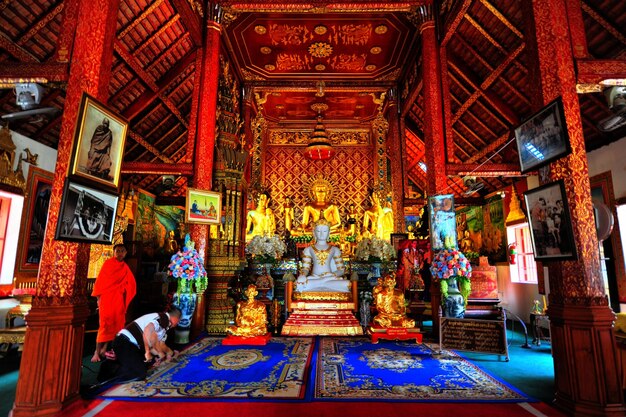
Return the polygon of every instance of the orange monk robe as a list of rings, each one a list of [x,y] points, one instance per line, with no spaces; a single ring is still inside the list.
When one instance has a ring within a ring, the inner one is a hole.
[[[99,297],[99,327],[96,342],[105,342],[112,341],[120,330],[124,328],[126,312],[130,302],[136,294],[136,284],[134,276],[127,264],[123,261],[119,262],[116,258],[106,260],[97,278],[92,292],[92,296]]]

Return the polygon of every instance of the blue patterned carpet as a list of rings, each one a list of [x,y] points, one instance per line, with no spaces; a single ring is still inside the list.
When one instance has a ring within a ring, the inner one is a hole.
[[[221,346],[221,338],[205,338],[182,353],[176,362],[165,364],[151,370],[146,381],[123,384],[113,388],[101,396],[108,398],[222,398],[243,398],[296,399],[303,398],[305,393],[305,382],[310,364],[314,338],[272,338],[266,346]]]
[[[474,402],[519,402],[532,401],[525,395],[488,374],[453,352],[445,351],[440,354],[425,344],[419,345],[413,342],[382,341],[373,345],[367,337],[321,337],[317,339],[304,337],[273,337],[266,346],[223,346],[220,338],[211,337],[203,339],[183,352],[176,362],[162,365],[151,370],[147,380],[119,385],[102,394],[102,398],[153,400],[157,399],[202,400],[215,399],[306,400],[348,400],[447,402],[453,401]]]
[[[438,354],[427,345],[404,342],[383,341],[374,345],[366,338],[322,338],[320,344],[316,367],[315,398],[320,399],[367,400],[440,401],[458,401],[521,402],[530,401],[528,397],[491,376],[453,352],[447,351]]]

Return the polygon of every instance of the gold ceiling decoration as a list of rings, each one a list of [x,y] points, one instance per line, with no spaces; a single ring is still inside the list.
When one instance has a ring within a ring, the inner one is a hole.
[[[316,42],[309,46],[308,50],[311,55],[316,58],[326,58],[333,53],[333,47],[329,44],[325,42]]]

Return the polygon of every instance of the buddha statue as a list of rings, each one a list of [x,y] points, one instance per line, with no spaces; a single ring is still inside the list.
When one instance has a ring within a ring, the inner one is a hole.
[[[272,210],[268,207],[271,199],[267,192],[261,192],[258,197],[256,209],[249,211],[247,215],[246,232],[246,242],[250,241],[253,237],[258,235],[262,236],[266,235],[270,236],[275,234],[276,228],[276,224],[275,217]]]
[[[244,293],[248,300],[238,302],[235,322],[235,326],[230,326],[226,329],[227,333],[237,336],[244,337],[249,337],[262,336],[267,334],[267,312],[265,304],[255,299],[258,292],[254,284],[250,284],[247,288]]]
[[[328,240],[330,233],[330,224],[326,219],[321,219],[316,222],[314,229],[314,243],[304,249],[302,258],[303,262],[302,268],[296,282],[295,292],[342,292],[346,293],[350,291],[351,285],[349,280],[342,278],[345,272],[345,267],[343,261],[341,250],[337,247],[329,244]]]
[[[375,303],[377,314],[373,319],[373,323],[383,328],[398,327],[407,328],[411,328],[415,327],[415,321],[406,316],[406,306],[404,292],[395,288],[396,282],[395,274],[392,273],[385,277],[382,284],[382,289],[376,294]]]
[[[393,211],[392,208],[387,206],[383,207],[381,204],[380,198],[377,192],[372,191],[370,197],[371,207],[365,211],[363,221],[363,228],[362,237],[375,237],[381,239],[389,240],[394,227]]]
[[[303,212],[301,226],[302,232],[306,232],[311,230],[311,225],[316,223],[320,218],[324,218],[328,223],[332,234],[339,232],[341,225],[341,220],[338,207],[330,202],[333,190],[333,187],[330,181],[326,180],[320,175],[310,185],[309,193],[312,203],[304,207]]]
[[[294,212],[294,206],[291,197],[285,195],[285,200],[281,209],[281,211],[284,216],[285,227],[285,231],[291,232],[295,215]]]

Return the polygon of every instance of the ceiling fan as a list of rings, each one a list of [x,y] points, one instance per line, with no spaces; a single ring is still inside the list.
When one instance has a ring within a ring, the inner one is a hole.
[[[0,117],[2,120],[11,121],[28,119],[26,120],[32,122],[41,120],[44,116],[49,117],[53,117],[59,113],[60,109],[53,107],[39,107],[45,89],[41,85],[34,83],[15,83],[15,87],[16,105],[20,107],[22,111],[5,114]]]
[[[467,189],[463,193],[464,196],[468,197],[474,194],[484,188],[484,183],[477,180],[477,177],[473,176],[464,176],[463,179],[463,183]]]
[[[609,108],[614,114],[602,120],[598,124],[598,128],[603,131],[606,132],[612,131],[626,125],[626,86],[612,86],[604,91],[608,104]]]

